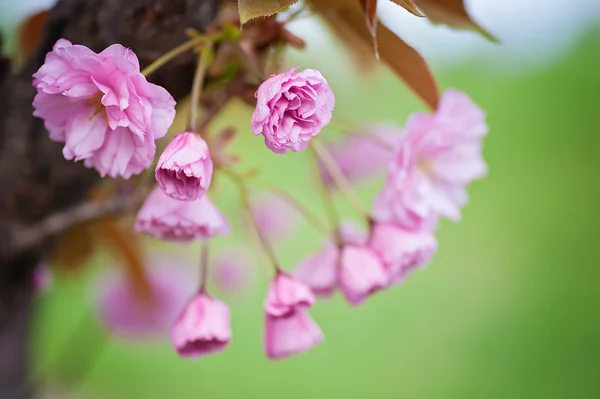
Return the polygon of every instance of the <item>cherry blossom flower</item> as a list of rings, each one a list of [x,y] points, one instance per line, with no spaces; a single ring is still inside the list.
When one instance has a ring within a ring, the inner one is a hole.
[[[167,196],[158,186],[147,198],[137,216],[134,229],[139,232],[143,232],[164,240],[184,243],[197,239],[209,239],[215,236],[229,235],[230,229],[229,223],[224,216],[212,203],[206,195],[192,201],[180,201]]]
[[[488,130],[483,111],[465,94],[457,90],[449,89],[442,97],[437,110],[433,116],[421,112],[410,116],[390,167],[386,186],[377,196],[374,203],[374,214],[377,220],[395,222],[410,228],[419,229],[426,225],[434,224],[439,215],[458,222],[461,216],[461,209],[468,201],[466,187],[471,181],[483,177],[487,172],[487,167],[481,153],[482,141]]]
[[[60,39],[46,57],[45,62],[34,75],[33,84],[38,92],[32,104],[35,108],[34,115],[42,119],[53,141],[64,143],[63,154],[67,160],[84,161],[85,166],[94,168],[103,176],[128,178],[143,171],[151,165],[155,154],[155,140],[164,136],[175,118],[175,101],[164,88],[148,82],[140,72],[139,61],[133,52],[119,44],[112,45],[98,54],[83,45],[74,45],[66,39]]]
[[[307,309],[313,306],[315,301],[314,295],[308,287],[284,273],[279,272],[275,278],[270,284],[264,305],[266,317],[264,343],[267,356],[273,359],[279,359],[307,351],[323,340],[322,332],[318,326],[307,313]]]
[[[171,334],[172,343],[180,356],[192,359],[196,359],[200,357],[222,351],[229,343],[231,339],[230,322],[230,313],[226,304],[203,293],[200,293],[191,299],[185,307],[172,327]]]
[[[207,144],[198,134],[191,132],[184,132],[175,136],[162,153],[158,161],[155,172],[156,179],[160,188],[170,197],[181,200],[195,200],[204,195],[210,185],[213,171],[213,165]]]
[[[301,72],[294,72],[300,67],[294,67],[288,71],[271,77],[261,84],[257,93],[257,104],[251,120],[253,135],[263,135],[267,147],[277,154],[285,154],[287,150],[298,152],[306,149],[312,137],[316,135],[331,121],[335,100],[333,93],[329,85],[319,71],[312,69],[308,69]]]

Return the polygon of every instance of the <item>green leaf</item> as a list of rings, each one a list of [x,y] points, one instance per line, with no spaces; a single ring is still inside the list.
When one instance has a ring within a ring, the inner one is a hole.
[[[241,23],[244,24],[254,18],[270,16],[287,8],[297,2],[299,0],[238,0],[239,14]]]

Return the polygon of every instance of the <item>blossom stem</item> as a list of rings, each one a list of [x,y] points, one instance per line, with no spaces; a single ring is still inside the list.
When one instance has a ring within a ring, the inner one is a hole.
[[[177,56],[198,46],[206,42],[211,40],[213,38],[206,36],[198,36],[200,37],[195,37],[188,41],[174,48],[161,56],[141,71],[141,74],[147,77],[163,66]]]
[[[207,42],[202,48],[198,60],[193,80],[192,90],[191,94],[190,111],[188,126],[188,131],[193,131],[193,130],[197,123],[197,113],[207,68],[209,63],[209,59],[212,52],[212,42]]]
[[[258,79],[262,82],[266,80],[264,73],[260,69],[256,60],[256,57],[252,54],[252,50],[247,48],[246,43],[239,43],[238,48],[247,60],[250,66],[256,75]]]
[[[367,220],[370,218],[368,210],[364,206],[348,180],[343,173],[327,149],[322,144],[319,139],[313,139],[311,142],[311,147],[316,155],[321,161],[323,165],[327,170],[335,184],[347,198],[353,207]]]
[[[208,273],[209,244],[211,242],[208,240],[202,240],[201,252],[200,263],[200,282],[199,293],[205,293]]]
[[[243,206],[248,215],[259,242],[273,266],[277,274],[280,269],[275,253],[269,241],[264,234],[260,226],[252,209],[249,199],[249,192],[248,187],[244,180],[243,176],[228,168],[222,168],[222,170],[234,179],[237,183],[239,188]]]
[[[333,235],[334,241],[339,242],[340,240],[339,232],[340,218],[332,198],[329,190],[326,184],[322,175],[319,170],[318,159],[315,152],[313,150],[314,158],[314,172],[316,178],[319,182],[319,189],[325,210],[330,223],[333,227]]]
[[[377,145],[385,149],[392,151],[394,150],[394,146],[377,135],[359,126],[337,120],[331,120],[330,124],[338,127],[343,130],[347,131],[348,133],[363,137],[368,140]]]
[[[259,181],[259,184],[263,185],[266,188],[284,199],[292,205],[298,212],[302,214],[305,219],[318,230],[325,235],[329,235],[330,230],[320,219],[320,218],[311,211],[297,199],[289,193],[278,187],[272,185],[268,183]]]

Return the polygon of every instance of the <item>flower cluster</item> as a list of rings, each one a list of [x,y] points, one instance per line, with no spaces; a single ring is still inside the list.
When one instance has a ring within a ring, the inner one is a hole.
[[[250,123],[253,134],[263,136],[266,147],[275,153],[300,152],[313,145],[321,173],[325,201],[329,201],[330,225],[325,228],[327,236],[320,251],[307,257],[290,273],[280,269],[272,242],[286,231],[283,220],[290,222],[285,209],[265,201],[262,207],[249,205],[247,176],[235,172],[219,155],[218,141],[194,130],[193,116],[188,130],[173,136],[158,159],[154,175],[157,182],[136,215],[135,230],[165,241],[180,243],[203,242],[200,289],[190,297],[187,289],[173,289],[167,273],[151,272],[146,293],[139,293],[123,278],[116,279],[102,291],[100,311],[106,323],[125,336],[141,335],[142,331],[171,329],[172,344],[181,357],[196,358],[224,350],[231,340],[229,307],[206,292],[208,257],[207,248],[212,238],[230,234],[230,223],[208,197],[214,173],[228,174],[238,184],[251,227],[273,265],[274,275],[265,297],[264,349],[268,358],[279,359],[308,350],[324,340],[323,332],[307,311],[316,304],[316,296],[326,297],[339,290],[349,304],[359,306],[373,294],[403,282],[415,270],[428,264],[437,250],[436,230],[441,218],[459,221],[462,207],[467,203],[467,184],[485,175],[488,169],[482,157],[482,140],[488,132],[484,113],[464,92],[447,90],[433,114],[418,112],[409,118],[404,128],[371,126],[341,144],[322,144],[316,136],[331,120],[335,101],[333,91],[320,72],[310,69],[297,73],[297,67],[268,78],[256,90],[256,106]],[[165,136],[175,117],[175,102],[166,90],[146,81],[134,52],[116,44],[97,54],[87,48],[60,39],[48,55],[45,63],[33,76],[37,94],[34,101],[35,115],[43,119],[52,140],[64,143],[63,153],[66,159],[84,162],[86,166],[95,168],[103,176],[128,178],[150,167],[155,157],[155,140]],[[372,213],[355,204],[368,228],[365,232],[353,222],[339,224],[330,191],[337,187],[353,202],[351,183],[386,170],[385,187],[375,196]],[[235,279],[236,265],[226,264],[217,276],[235,290],[246,278]],[[302,203],[289,201],[314,222]]]

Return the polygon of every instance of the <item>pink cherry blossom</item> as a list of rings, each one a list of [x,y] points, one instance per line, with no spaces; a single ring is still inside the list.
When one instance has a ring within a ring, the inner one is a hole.
[[[371,250],[367,246],[349,245],[345,245],[342,251],[340,260],[339,283],[343,294],[347,301],[352,305],[359,305],[372,294],[386,287],[389,282],[389,278],[381,259]]]
[[[270,283],[264,305],[266,319],[264,341],[266,353],[269,358],[277,359],[304,352],[323,340],[322,334],[319,328],[307,313],[307,309],[313,306],[315,299],[314,295],[306,285],[279,271],[274,280]]]
[[[205,194],[211,182],[213,170],[213,165],[207,144],[198,134],[191,132],[185,132],[175,136],[162,153],[158,161],[155,172],[156,179],[160,188],[169,196],[181,200],[194,200]]]
[[[33,278],[33,283],[34,291],[38,294],[42,294],[48,291],[52,287],[53,283],[53,274],[51,268],[48,264],[43,263],[37,266],[34,271]]]
[[[212,271],[213,280],[219,288],[225,292],[239,294],[247,290],[253,279],[252,271],[253,273],[254,254],[243,246],[229,246],[223,251],[212,257],[210,270]]]
[[[331,240],[327,240],[321,251],[310,255],[300,262],[293,272],[294,277],[308,286],[316,295],[324,297],[330,296],[338,285],[339,281],[340,255],[340,251],[337,245]],[[366,245],[368,237],[362,228],[353,221],[345,220],[340,223],[339,229],[340,238],[343,245]]]
[[[270,283],[264,305],[265,310],[267,314],[275,317],[279,317],[291,314],[297,310],[311,308],[315,301],[314,295],[308,287],[299,281],[284,273],[278,273],[274,280]]]
[[[263,195],[252,202],[252,209],[256,220],[262,232],[268,237],[270,241],[279,241],[289,237],[299,225],[300,220],[298,216],[297,210],[292,207],[288,202],[278,195]]]
[[[435,222],[438,215],[457,221],[461,216],[460,208],[468,202],[466,187],[471,181],[483,177],[487,172],[487,167],[481,155],[482,141],[488,130],[483,112],[466,94],[450,88],[442,97],[438,109],[434,115],[419,113],[412,115],[407,122],[404,134],[397,148],[395,157],[391,164],[386,186],[375,199],[374,212],[376,219],[383,221],[392,221],[413,229]]]
[[[317,296],[330,296],[336,288],[338,281],[339,251],[338,247],[332,242],[327,242],[323,249],[319,252],[311,255],[304,259],[300,263],[294,270],[294,277],[308,286]]]
[[[93,167],[103,176],[128,178],[143,171],[151,165],[155,152],[155,140],[164,136],[174,120],[175,112],[175,102],[171,95],[163,88],[148,82],[140,72],[139,60],[132,51],[118,44],[114,44],[97,54],[85,46],[75,45],[61,38],[46,57],[45,62],[35,74],[33,84],[38,91],[32,104],[35,108],[34,115],[43,119],[52,141],[64,143],[63,154],[67,160],[82,161],[88,167]]]
[[[110,332],[123,338],[132,339],[146,339],[157,338],[168,332],[169,328],[194,288],[194,282],[189,271],[190,259],[167,256],[158,256],[150,259],[150,266],[146,269],[150,290],[149,297],[135,290],[130,279],[120,270],[107,270],[97,277],[95,284],[96,300],[100,317],[103,323]]]
[[[354,133],[350,132],[338,140],[326,143],[326,147],[344,175],[349,181],[357,183],[379,176],[385,172],[387,166],[393,157],[393,149],[399,140],[403,130],[394,124],[381,124],[364,127],[364,133]],[[323,164],[319,161],[319,169],[322,177],[328,187],[334,188],[335,185],[329,173]],[[369,134],[372,138],[365,136]]]
[[[230,226],[223,214],[215,207],[206,195],[192,201],[179,201],[168,196],[157,186],[147,198],[137,216],[134,229],[139,232],[143,232],[164,240],[178,242],[189,242],[194,239],[209,239],[215,236],[229,235]]]
[[[263,135],[267,147],[277,154],[285,154],[287,150],[298,152],[306,149],[312,137],[316,135],[331,121],[335,100],[333,93],[329,85],[319,71],[312,69],[308,69],[298,73],[294,72],[300,67],[294,67],[288,71],[271,77],[261,84],[257,92],[257,104],[251,120],[252,131],[255,136]]]
[[[416,268],[425,266],[431,259],[437,250],[437,241],[431,230],[411,230],[392,224],[376,224],[372,230],[370,242],[370,246],[381,258],[386,268],[390,278],[390,282],[395,283],[401,282],[410,272]]]
[[[282,317],[266,316],[264,344],[267,356],[272,359],[280,359],[305,352],[324,340],[322,331],[316,323],[305,310],[297,311],[290,315]]]
[[[192,359],[222,351],[229,343],[231,339],[230,322],[230,313],[226,304],[219,300],[201,293],[191,299],[182,311],[171,330],[171,339],[174,347],[180,356]]]

